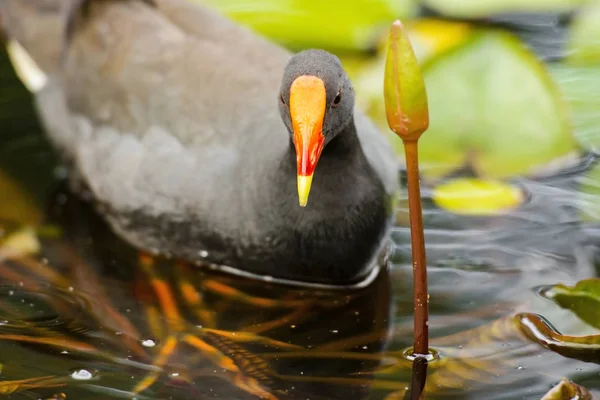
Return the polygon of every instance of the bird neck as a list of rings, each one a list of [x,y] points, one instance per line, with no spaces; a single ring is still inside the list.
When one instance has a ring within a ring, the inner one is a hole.
[[[360,146],[354,121],[350,121],[346,127],[327,143],[323,150],[321,157],[332,157],[341,156],[346,157],[360,151]]]

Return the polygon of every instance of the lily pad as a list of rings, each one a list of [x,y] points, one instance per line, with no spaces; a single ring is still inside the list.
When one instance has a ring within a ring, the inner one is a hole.
[[[562,334],[557,330],[543,317],[537,314],[527,313],[518,313],[514,318],[517,326],[521,332],[530,340],[565,357],[588,362],[600,363],[600,335],[596,334],[579,336],[572,336]]]
[[[507,210],[513,209],[521,205],[524,199],[523,192],[518,188],[502,181],[467,178],[458,178],[439,185],[434,188],[432,197],[437,206],[444,209],[457,214],[476,215],[492,215],[500,213]]]
[[[600,66],[596,65],[592,66],[581,66],[561,64],[557,64],[550,67],[551,74],[558,85],[568,106],[568,110],[575,137],[579,145],[583,148],[596,151],[600,150]],[[598,36],[600,41],[600,32]]]
[[[420,142],[420,153],[424,174],[433,178],[442,176],[464,164],[470,164],[479,175],[488,178],[501,178],[524,174],[572,152],[577,148],[570,132],[566,111],[560,93],[543,64],[512,35],[502,32],[482,32],[463,45],[436,58],[423,67],[429,100],[431,123],[429,130]]]
[[[592,400],[592,396],[587,389],[568,380],[564,379],[551,389],[547,394],[543,396],[541,400]]]
[[[577,14],[570,27],[569,54],[567,59],[571,63],[581,65],[600,64],[600,24],[597,22],[600,21],[600,3],[583,7]]]
[[[590,0],[423,0],[423,3],[430,8],[438,12],[447,16],[473,18],[484,17],[495,14],[517,12],[558,12],[571,10],[579,5],[584,4]]]
[[[578,200],[578,204],[581,216],[582,219],[587,222],[600,221],[600,165],[597,165],[588,172],[582,180],[580,187],[580,192]]]
[[[407,24],[408,32],[413,48],[417,57],[422,64],[430,59],[465,42],[476,30],[473,25],[465,22],[430,19],[429,18],[412,21]]]
[[[552,161],[578,154],[578,145],[571,132],[569,113],[572,107],[580,138],[589,138],[593,133],[592,127],[600,113],[592,109],[594,104],[589,93],[584,101],[576,97],[585,84],[574,84],[569,80],[575,72],[568,67],[550,76],[547,68],[515,37],[505,32],[487,31],[463,31],[457,29],[458,38],[433,56],[425,51],[423,71],[428,97],[431,120],[428,133],[420,142],[421,172],[426,179],[438,179],[468,163],[482,178],[497,179],[537,172]],[[382,131],[387,132],[387,123],[382,98],[385,57],[379,57],[354,78],[357,95],[357,102],[376,122]],[[570,108],[566,105],[558,86],[553,79],[556,75],[560,78],[561,90],[565,84]],[[419,53],[419,33],[413,29],[410,41],[417,44],[415,51]],[[403,155],[402,143],[392,139],[397,154]],[[577,78],[595,85],[598,81],[591,83],[592,74],[591,70],[587,76]]]
[[[228,16],[237,22],[289,47],[296,49],[315,47],[331,49],[341,49],[364,50],[372,48],[377,42],[381,34],[387,31],[390,21],[411,15],[415,9],[415,0],[358,0],[354,1],[336,0],[306,0],[302,1],[282,0],[193,0],[212,7]]]
[[[580,281],[575,286],[571,287],[561,284],[556,285],[545,292],[545,296],[550,298],[563,308],[569,309],[588,324],[600,330],[600,279],[594,278]]]

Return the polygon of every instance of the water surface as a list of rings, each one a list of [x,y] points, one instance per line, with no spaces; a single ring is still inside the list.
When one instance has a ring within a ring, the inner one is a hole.
[[[16,399],[113,399],[131,397],[133,388],[149,387],[136,397],[152,399],[251,399],[259,397],[285,399],[402,399],[411,380],[411,364],[402,354],[412,343],[412,278],[406,199],[401,197],[396,217],[398,224],[391,233],[394,244],[390,264],[370,287],[357,290],[330,291],[287,287],[233,277],[195,266],[144,257],[115,237],[87,203],[68,192],[63,169],[57,164],[55,155],[42,136],[29,103],[30,97],[17,82],[3,57],[0,77],[3,89],[0,140],[0,170],[24,188],[36,203],[44,228],[31,236],[39,238],[41,251],[33,256],[19,255],[0,247],[0,392]],[[544,314],[562,333],[579,334],[592,332],[581,321],[539,294],[540,286],[560,283],[570,284],[597,275],[599,231],[594,224],[581,222],[575,192],[581,177],[597,161],[586,155],[578,167],[541,180],[516,179],[529,200],[517,210],[494,217],[461,217],[437,208],[431,200],[431,188],[424,187],[424,208],[429,269],[431,345],[439,352],[439,359],[428,366],[427,399],[538,399],[564,376],[600,394],[600,366],[562,357],[524,338],[510,318],[520,311]],[[4,239],[24,226],[9,207],[0,215]]]

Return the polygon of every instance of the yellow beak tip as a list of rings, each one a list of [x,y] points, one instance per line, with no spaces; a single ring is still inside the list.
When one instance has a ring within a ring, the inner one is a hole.
[[[312,175],[308,176],[304,176],[298,175],[297,179],[298,179],[297,183],[298,189],[299,205],[304,208],[307,204],[313,177]]]

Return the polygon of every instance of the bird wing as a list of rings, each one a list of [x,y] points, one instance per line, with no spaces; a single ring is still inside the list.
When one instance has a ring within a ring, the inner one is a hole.
[[[182,0],[154,0],[155,6],[140,0],[1,0],[2,25],[9,39],[9,49],[14,63],[28,87],[35,92],[39,112],[50,136],[72,161],[97,198],[118,208],[154,207],[158,212],[181,212],[183,198],[208,207],[218,200],[214,193],[223,194],[238,170],[252,165],[241,161],[243,153],[260,146],[263,153],[288,144],[276,106],[279,80],[289,56],[288,52],[204,7]],[[73,19],[73,8],[85,4]],[[69,35],[67,27],[71,22],[73,26]]]
[[[242,157],[255,149],[256,157],[271,162],[270,156],[289,144],[276,105],[281,74],[290,55],[287,51],[208,9],[184,0],[0,0],[2,26],[10,39],[9,48],[13,61],[30,89],[35,92],[38,109],[49,135],[72,161],[98,199],[119,208],[153,207],[159,212],[180,212],[183,207],[201,204],[208,207],[227,191],[224,186],[236,180],[240,169],[264,168]],[[395,187],[396,160],[384,138],[359,111],[356,116],[359,135],[365,154],[391,192]],[[182,199],[189,199],[193,204],[181,204]]]

